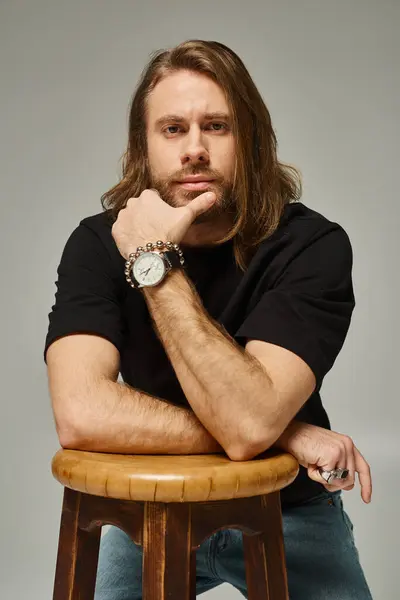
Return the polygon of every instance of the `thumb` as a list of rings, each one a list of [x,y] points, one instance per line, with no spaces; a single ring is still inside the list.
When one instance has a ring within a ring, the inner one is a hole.
[[[216,194],[213,192],[207,192],[198,196],[190,202],[187,206],[190,210],[192,214],[193,218],[194,218],[203,213],[207,210],[213,205],[216,200]]]
[[[309,478],[315,481],[324,485],[326,485],[326,482],[320,474],[318,465],[309,465],[307,470]]]

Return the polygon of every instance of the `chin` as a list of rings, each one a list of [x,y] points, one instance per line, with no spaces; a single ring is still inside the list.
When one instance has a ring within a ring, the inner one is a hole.
[[[185,206],[198,196],[200,196],[208,191],[214,191],[217,195],[216,202],[204,213],[194,220],[193,225],[208,223],[214,221],[221,216],[221,213],[224,212],[226,203],[225,197],[226,191],[210,186],[207,190],[186,191],[178,190],[168,190],[169,193],[167,193],[162,196],[167,203],[176,208],[183,207]]]
[[[197,197],[205,193],[205,191],[192,191],[190,192],[182,193],[178,193],[174,195],[173,199],[174,205],[178,207],[186,205]],[[205,190],[208,191],[210,190]]]

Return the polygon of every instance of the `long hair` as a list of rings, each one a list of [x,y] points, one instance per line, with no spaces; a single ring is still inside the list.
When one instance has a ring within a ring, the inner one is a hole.
[[[300,199],[302,191],[301,176],[295,167],[278,161],[276,136],[272,126],[270,114],[256,86],[241,59],[228,47],[216,41],[188,40],[169,50],[160,50],[153,54],[142,74],[130,104],[127,150],[122,157],[122,178],[117,184],[101,196],[101,202],[104,210],[109,210],[114,219],[125,206],[129,198],[138,196],[151,185],[147,157],[146,124],[146,100],[159,81],[177,70],[188,70],[208,76],[220,86],[224,92],[232,115],[232,129],[236,145],[236,163],[234,172],[233,191],[236,202],[232,227],[219,243],[233,239],[234,254],[237,265],[245,272],[249,260],[261,242],[272,235],[279,224],[285,205]]]

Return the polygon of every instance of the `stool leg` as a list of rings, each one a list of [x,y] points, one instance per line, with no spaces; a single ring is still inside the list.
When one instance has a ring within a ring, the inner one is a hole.
[[[79,522],[81,498],[82,494],[65,487],[60,529],[58,551],[54,587],[53,600],[93,600],[94,596],[101,530],[100,526],[90,530],[83,530],[79,528]]]
[[[143,591],[143,600],[165,600],[173,598],[175,600],[194,600],[196,596],[196,555],[191,544],[191,525],[190,521],[191,509],[189,503],[160,503],[146,502],[145,507],[143,537],[143,575],[142,579]]]
[[[279,492],[261,496],[258,514],[259,525],[258,530],[264,532],[253,535],[244,534],[243,538],[248,594],[248,600],[289,600],[282,523],[282,518]]]

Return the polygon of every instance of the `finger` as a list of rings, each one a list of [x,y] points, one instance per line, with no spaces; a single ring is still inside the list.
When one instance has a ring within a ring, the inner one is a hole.
[[[320,472],[321,469],[325,471],[331,471],[338,468],[345,469],[347,468],[348,457],[349,451],[344,439],[332,450],[331,450],[329,458],[327,458],[323,461],[319,461],[315,475],[317,481],[323,484],[328,490],[332,491],[342,489],[348,483],[347,480],[343,480],[335,478],[328,484]]]
[[[160,197],[161,197],[159,191],[157,189],[153,188],[146,188],[148,189],[144,191],[149,191],[153,192],[159,196]]]
[[[347,438],[347,442],[345,442],[347,450],[347,458],[345,467],[349,472],[347,477],[341,481],[345,484],[343,489],[347,491],[353,489],[355,484],[355,462],[354,451],[355,447],[353,442],[351,438]]]
[[[185,208],[190,211],[193,220],[198,216],[203,213],[211,207],[214,203],[216,199],[216,194],[213,192],[207,192],[198,196],[189,203],[187,205]]]
[[[335,445],[325,453],[329,456],[322,457],[318,462],[318,467],[326,471],[330,471],[339,468],[346,468],[347,460],[347,449],[344,440],[339,439],[335,441]]]
[[[354,484],[341,488],[346,491],[350,491],[350,490],[354,489],[355,485],[356,484]]]
[[[358,449],[354,445],[355,470],[357,471],[360,484],[361,488],[361,494],[362,498],[365,503],[369,503],[371,501],[372,493],[372,480],[370,467],[365,459]]]
[[[333,492],[343,488],[341,486],[334,483],[328,484],[325,479],[323,479],[319,471],[320,467],[317,465],[309,465],[308,470],[308,476],[313,480],[323,485],[328,491]],[[334,480],[334,482],[340,481],[338,480]]]
[[[352,439],[348,436],[344,436],[344,443],[346,459],[343,461],[343,465],[338,463],[338,467],[346,469],[348,473],[347,477],[343,479],[334,480],[336,485],[337,489],[341,489],[347,491],[354,489],[355,485],[355,456],[354,458],[355,447]]]

